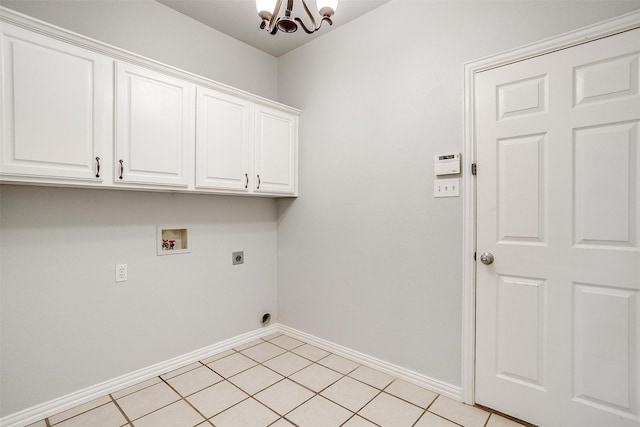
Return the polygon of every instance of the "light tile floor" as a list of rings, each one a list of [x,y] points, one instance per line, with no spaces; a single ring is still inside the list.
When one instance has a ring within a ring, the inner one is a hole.
[[[276,333],[108,395],[37,422],[29,427],[119,427],[124,426],[147,427],[292,427],[371,427],[518,427],[522,425],[496,414],[463,404],[282,334]]]

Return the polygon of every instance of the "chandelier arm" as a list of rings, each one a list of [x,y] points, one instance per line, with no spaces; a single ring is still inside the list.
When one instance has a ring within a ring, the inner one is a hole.
[[[295,17],[294,20],[299,23],[303,30],[308,34],[313,34],[316,30],[317,29],[309,30],[304,23],[299,17]]]
[[[277,28],[276,26],[278,13],[279,13],[282,3],[283,0],[277,0],[273,13],[269,21],[269,25],[267,29],[268,32],[273,35],[277,32]]]
[[[316,22],[314,18],[305,1],[306,0],[301,0],[303,6],[305,11],[306,12],[308,17],[310,18],[313,28],[318,28],[320,27],[316,27]],[[299,18],[296,20],[300,21],[301,24],[306,31],[306,28]]]
[[[286,17],[290,17],[292,12],[293,6],[293,0],[287,0],[287,5],[286,9],[285,14]],[[304,2],[304,0],[303,0],[303,4]]]
[[[296,17],[295,21],[299,23],[303,29],[307,34],[312,34],[316,31],[318,31],[321,27],[323,22],[327,21],[329,25],[332,25],[332,21],[331,19],[327,17],[323,17],[323,18],[320,22],[320,23],[317,28],[311,29],[307,28],[304,23],[300,18]]]

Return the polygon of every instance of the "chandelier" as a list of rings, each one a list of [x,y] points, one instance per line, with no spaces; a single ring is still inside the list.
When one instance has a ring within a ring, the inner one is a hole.
[[[259,16],[262,20],[260,25],[260,29],[265,29],[272,35],[276,34],[279,30],[286,33],[292,33],[297,31],[299,24],[306,33],[311,34],[320,29],[322,23],[326,21],[330,25],[332,25],[332,17],[337,6],[338,0],[316,0],[318,12],[321,18],[319,24],[316,24],[315,18],[304,0],[300,0],[302,4],[311,24],[308,26],[297,16],[292,18],[293,0],[256,0],[256,6]],[[279,16],[283,2],[286,2],[286,8],[283,16]]]

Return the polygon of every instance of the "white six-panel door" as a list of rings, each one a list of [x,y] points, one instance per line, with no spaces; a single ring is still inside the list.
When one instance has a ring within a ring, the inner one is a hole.
[[[635,30],[484,72],[476,76],[477,208],[477,258],[484,252],[494,254],[494,264],[477,266],[476,359],[476,402],[545,427],[611,427],[640,426],[640,175],[640,116],[639,71],[640,29]]]

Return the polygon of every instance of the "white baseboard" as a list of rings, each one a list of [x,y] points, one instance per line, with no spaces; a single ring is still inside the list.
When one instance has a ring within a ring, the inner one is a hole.
[[[314,336],[300,331],[282,324],[277,324],[277,330],[282,333],[351,360],[386,373],[395,377],[419,386],[434,392],[458,401],[462,401],[462,393],[461,388],[429,377],[387,362],[372,357]]]
[[[361,364],[381,371],[398,378],[459,401],[462,400],[461,388],[443,382],[372,357],[281,324],[276,324],[249,332],[168,360],[66,395],[7,416],[0,419],[0,427],[22,427],[116,391],[136,384],[206,358],[213,355],[276,332],[285,334]]]
[[[32,407],[7,416],[0,419],[0,427],[22,427],[116,391],[136,384],[206,358],[215,354],[225,351],[261,337],[268,335],[277,331],[277,325],[270,326],[258,329],[220,342],[171,359],[89,387]]]

